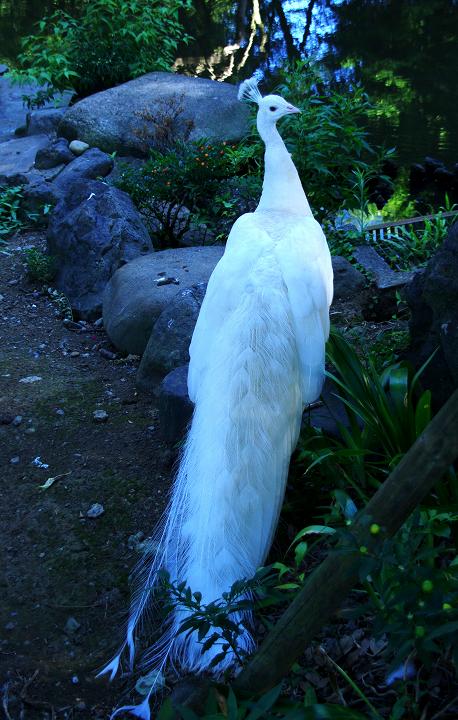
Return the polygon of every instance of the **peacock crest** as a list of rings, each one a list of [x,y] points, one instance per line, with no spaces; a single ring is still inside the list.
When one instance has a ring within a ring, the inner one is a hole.
[[[258,88],[259,80],[256,76],[250,78],[245,80],[240,84],[238,92],[238,100],[241,101],[252,102],[256,102],[258,105],[262,99],[262,96]]]

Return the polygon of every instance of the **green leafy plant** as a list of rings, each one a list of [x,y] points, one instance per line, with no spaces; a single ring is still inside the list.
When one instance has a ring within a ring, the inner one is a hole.
[[[429,667],[433,658],[441,655],[450,656],[458,667],[458,558],[451,542],[453,524],[458,521],[458,513],[435,510],[418,510],[403,527],[396,537],[383,543],[376,555],[368,556],[362,572],[368,593],[367,604],[358,607],[358,613],[371,612],[374,616],[374,631],[376,635],[386,634],[388,638],[387,652],[391,655],[391,670],[414,657]]]
[[[57,269],[56,259],[52,256],[45,253],[36,248],[29,248],[25,253],[27,268],[27,273],[30,280],[39,282],[45,284],[50,283],[56,275]]]
[[[19,70],[13,72],[12,77],[20,82],[33,82],[46,87],[27,99],[29,106],[40,106],[53,97],[58,91],[72,90],[79,95],[86,95],[112,86],[151,71],[170,69],[178,43],[188,40],[180,21],[178,13],[193,8],[189,0],[94,0],[84,0],[79,18],[73,17],[61,9],[40,20],[35,34],[25,37],[22,41],[22,51],[18,58]]]
[[[8,238],[21,228],[23,224],[20,214],[20,209],[22,197],[22,186],[14,186],[12,187],[0,187],[0,245],[5,244]]]
[[[442,243],[446,237],[451,226],[456,220],[458,216],[458,207],[449,203],[447,198],[446,206],[440,209],[434,218],[425,219],[423,224],[402,225],[395,228],[395,231],[385,235],[382,242],[377,243],[377,249],[394,268],[403,270],[426,263]],[[444,212],[454,212],[452,216],[445,217]]]
[[[224,659],[227,653],[231,653],[237,663],[241,666],[246,658],[246,652],[239,648],[238,638],[245,632],[247,620],[245,612],[253,610],[256,603],[262,603],[260,598],[267,595],[268,588],[269,603],[273,602],[273,597],[275,577],[271,573],[270,568],[260,568],[253,579],[238,581],[219,599],[207,604],[202,604],[202,596],[200,592],[193,592],[184,582],[177,584],[171,582],[167,573],[161,573],[161,589],[166,597],[165,604],[167,609],[180,608],[187,611],[185,617],[177,632],[190,634],[196,632],[204,653],[213,648],[218,650],[213,659],[211,665],[216,666]],[[259,600],[254,598],[255,593]]]
[[[126,168],[116,185],[129,193],[136,205],[149,221],[153,242],[158,248],[175,247],[181,244],[185,235],[192,227],[199,228],[202,242],[213,241],[216,233],[222,234],[222,229],[230,226],[239,212],[240,205],[246,195],[254,193],[256,180],[238,177],[236,190],[226,183],[237,174],[246,172],[251,155],[225,143],[203,140],[188,142],[178,142],[170,149],[163,151],[151,149],[150,158],[140,169]]]
[[[304,60],[283,69],[278,91],[301,109],[301,114],[284,123],[283,135],[292,153],[299,173],[314,211],[321,217],[326,213],[338,210],[344,201],[351,198],[352,174],[356,167],[374,174],[379,173],[383,162],[390,153],[372,145],[365,125],[371,104],[365,92],[357,86],[352,92],[341,92],[334,87],[321,68],[311,60]]]
[[[372,357],[361,358],[353,347],[338,332],[332,332],[328,347],[328,357],[334,369],[327,373],[334,386],[336,395],[342,400],[349,424],[338,423],[340,437],[332,439],[312,430],[308,438],[303,439],[300,445],[299,462],[306,464],[308,474],[318,465],[326,464],[326,473],[339,478],[343,489],[352,488],[360,500],[366,502],[368,488],[376,488],[400,460],[429,422],[431,418],[431,394],[429,390],[421,392],[419,384],[422,369],[415,374],[407,364],[399,362],[378,371]]]
[[[207,720],[280,720],[370,720],[374,718],[381,720],[381,716],[376,713],[369,717],[355,710],[332,704],[325,704],[309,703],[307,696],[303,701],[291,700],[281,695],[282,687],[279,685],[260,696],[241,699],[237,698],[233,690],[229,688],[226,695],[214,689],[210,691],[203,713],[197,714],[188,707],[178,706],[178,715],[185,720],[196,720],[201,717]],[[170,702],[166,701],[159,712],[158,720],[172,720],[174,712]]]

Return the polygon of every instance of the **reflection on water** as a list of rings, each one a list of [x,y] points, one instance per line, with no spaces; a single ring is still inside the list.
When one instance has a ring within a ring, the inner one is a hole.
[[[195,0],[193,16],[186,19],[187,27],[194,40],[180,52],[175,65],[179,71],[220,80],[238,81],[261,67],[268,76],[287,61],[307,55],[319,58],[329,69],[333,80],[350,88],[361,81],[375,103],[371,123],[377,139],[389,146],[397,145],[401,161],[415,161],[427,154],[437,155],[449,162],[458,161],[458,86],[454,76],[458,67],[458,0],[300,0]],[[70,10],[82,4],[80,0],[0,0],[0,60],[15,58],[19,36],[30,31],[33,23],[43,14],[59,6]]]

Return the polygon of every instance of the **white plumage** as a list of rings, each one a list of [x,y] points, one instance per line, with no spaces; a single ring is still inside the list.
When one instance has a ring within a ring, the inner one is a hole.
[[[191,342],[188,387],[195,409],[173,490],[156,554],[146,556],[138,575],[139,585],[133,599],[126,640],[116,658],[101,672],[117,673],[120,655],[128,645],[133,663],[135,630],[151,598],[159,568],[166,568],[173,580],[184,581],[195,591],[201,591],[204,604],[217,599],[237,580],[252,577],[267,556],[278,520],[292,451],[297,443],[303,408],[319,396],[324,378],[325,342],[329,333],[329,308],[332,298],[332,267],[328,247],[320,225],[314,220],[297,172],[275,125],[281,116],[299,111],[278,95],[261,96],[254,80],[242,82],[238,97],[258,102],[257,126],[266,147],[263,191],[257,210],[239,217],[231,231],[224,254],[211,276]],[[218,647],[203,654],[196,635],[176,634],[184,611],[174,611],[160,641],[147,654],[147,664],[161,669],[167,660],[182,670],[197,672],[207,669]],[[121,708],[139,717],[149,718],[148,697],[140,706]],[[254,642],[248,629],[241,642],[244,649],[251,650]],[[222,671],[232,663],[230,653],[216,669]]]

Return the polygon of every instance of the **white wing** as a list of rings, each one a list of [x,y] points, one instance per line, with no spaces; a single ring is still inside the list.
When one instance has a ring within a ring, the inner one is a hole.
[[[189,396],[194,403],[204,373],[206,372],[213,345],[224,323],[240,302],[241,295],[246,291],[249,284],[251,271],[262,253],[274,245],[268,234],[258,226],[255,215],[251,212],[241,216],[234,224],[229,235],[224,254],[216,266],[209,280],[206,292],[192,338],[189,350],[190,358],[188,377],[188,388]]]
[[[333,289],[333,272],[330,254],[321,226],[311,217],[302,217],[298,219],[292,219],[285,223],[281,239],[276,245],[275,252],[287,289],[294,320],[296,338],[302,371],[302,391],[304,403],[310,403],[319,396],[324,378],[325,352],[325,343],[329,335],[329,307],[332,301]]]

